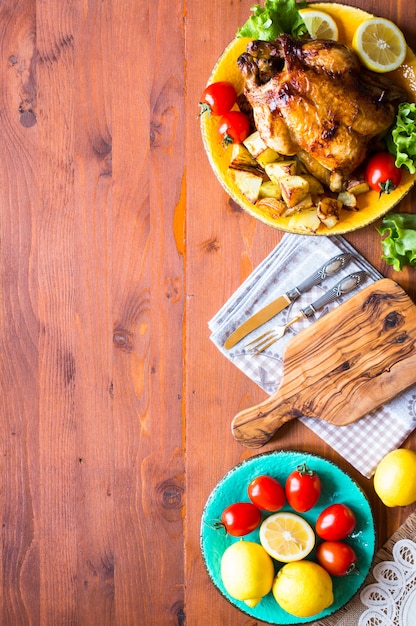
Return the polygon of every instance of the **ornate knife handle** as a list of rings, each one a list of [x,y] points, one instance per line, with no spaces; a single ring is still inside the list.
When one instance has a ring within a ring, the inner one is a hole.
[[[307,291],[327,278],[335,274],[344,268],[350,262],[353,257],[353,255],[349,253],[343,253],[332,258],[320,267],[318,270],[299,285],[286,293],[288,297],[293,303],[303,292]]]
[[[364,271],[357,271],[343,278],[334,286],[329,289],[326,293],[311,304],[304,308],[301,312],[306,317],[310,317],[316,313],[317,311],[338,298],[356,289],[365,279],[369,275]]]

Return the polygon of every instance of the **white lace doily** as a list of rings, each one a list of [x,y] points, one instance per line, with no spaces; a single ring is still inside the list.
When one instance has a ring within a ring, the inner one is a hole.
[[[368,607],[360,617],[358,626],[416,626],[416,543],[408,539],[398,540],[392,549],[393,561],[381,561],[373,568],[373,575],[377,582],[364,587],[360,595],[361,602]]]

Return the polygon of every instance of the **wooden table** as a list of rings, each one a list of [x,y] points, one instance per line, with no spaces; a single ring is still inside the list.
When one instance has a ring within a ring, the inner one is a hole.
[[[202,507],[215,484],[234,464],[257,453],[240,447],[230,435],[230,419],[239,410],[265,396],[210,343],[207,322],[248,275],[278,243],[283,234],[256,221],[231,202],[214,177],[203,150],[197,117],[199,96],[217,57],[248,16],[252,0],[174,1],[101,0],[87,1],[4,0],[0,7],[1,52],[0,233],[1,305],[1,586],[0,622],[4,626],[108,626],[184,626],[254,626],[255,622],[228,604],[213,586],[205,570],[199,548],[199,529]],[[360,483],[374,506],[381,545],[415,507],[387,510],[374,495],[372,485],[300,423],[291,423],[283,434],[283,446],[322,454],[346,469]],[[372,225],[346,238],[386,276],[394,277],[415,299],[416,282],[413,268],[395,274],[381,259],[380,239]],[[389,1],[344,0],[395,20],[416,49],[416,5],[405,0]],[[414,211],[415,190],[401,204],[402,211]],[[416,448],[416,434],[404,445]]]

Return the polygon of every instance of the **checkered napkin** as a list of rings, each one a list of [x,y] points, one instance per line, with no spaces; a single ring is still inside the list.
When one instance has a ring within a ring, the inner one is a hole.
[[[246,346],[262,332],[287,322],[300,310],[315,300],[344,276],[358,270],[368,271],[368,278],[359,289],[382,277],[343,237],[315,237],[285,234],[280,243],[253,272],[214,317],[210,321],[211,339],[220,351],[267,393],[272,395],[279,386],[283,371],[283,353],[288,341],[314,320],[314,318],[303,319],[288,329],[284,337],[259,355],[253,356]],[[355,423],[344,426],[336,426],[318,419],[303,417],[299,419],[364,475],[369,478],[373,475],[379,461],[390,451],[400,446],[416,426],[416,384]],[[224,341],[243,322],[267,304],[300,283],[331,258],[343,252],[351,252],[355,257],[342,271],[314,287],[264,325],[246,337],[230,350],[224,349]],[[353,292],[340,298],[334,303],[317,312],[318,318],[353,295]]]

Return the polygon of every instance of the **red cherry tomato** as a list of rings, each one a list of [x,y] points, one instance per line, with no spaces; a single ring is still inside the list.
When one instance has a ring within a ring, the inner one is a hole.
[[[314,471],[310,469],[304,463],[300,466],[288,476],[285,486],[287,500],[292,508],[298,512],[305,512],[311,509],[318,501],[321,491],[321,482],[319,477]]]
[[[356,519],[352,510],[344,504],[339,503],[331,505],[321,512],[316,522],[316,532],[323,539],[331,541],[337,541],[343,539],[352,532],[355,527]]]
[[[200,115],[205,112],[206,112],[215,116],[223,115],[232,109],[237,99],[237,94],[235,88],[232,83],[225,81],[220,81],[211,84],[206,87],[203,92],[199,104],[201,108]]]
[[[221,518],[221,522],[229,534],[233,536],[243,536],[255,530],[259,525],[262,518],[261,513],[257,507],[250,502],[239,502],[229,505],[223,512]]]
[[[319,563],[330,575],[337,576],[344,576],[350,574],[356,569],[357,557],[355,551],[348,545],[339,541],[328,541],[319,545],[316,552],[317,559]]]
[[[251,501],[259,508],[266,511],[272,512],[280,510],[284,505],[286,501],[285,491],[281,484],[273,477],[265,475],[261,475],[253,479],[248,486],[248,494]]]
[[[402,172],[400,168],[396,167],[395,162],[395,157],[391,154],[387,152],[380,152],[371,157],[368,162],[365,175],[367,182],[371,189],[377,191],[381,194],[388,194],[396,188],[400,184],[402,176]]]
[[[223,144],[227,145],[231,143],[240,143],[250,134],[250,122],[247,116],[243,113],[239,111],[230,111],[222,116],[218,128],[219,133],[223,136]]]

